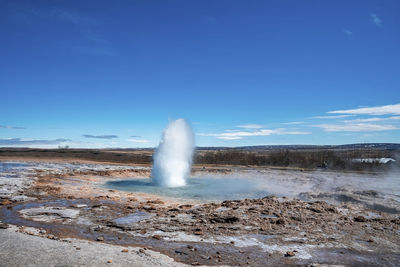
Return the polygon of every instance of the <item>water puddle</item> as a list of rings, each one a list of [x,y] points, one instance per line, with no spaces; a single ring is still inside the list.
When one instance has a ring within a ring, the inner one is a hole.
[[[155,215],[146,212],[140,211],[136,211],[135,213],[122,217],[118,218],[113,220],[114,223],[118,225],[123,225],[136,223],[146,219],[149,219]]]

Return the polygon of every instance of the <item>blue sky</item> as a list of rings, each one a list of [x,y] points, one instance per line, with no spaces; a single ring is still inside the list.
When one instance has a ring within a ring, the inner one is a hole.
[[[192,124],[198,146],[230,146],[284,144],[338,144],[368,142],[400,142],[400,129],[400,2],[395,0],[329,1],[325,0],[243,1],[13,1],[2,0],[0,4],[0,89],[1,94],[0,117],[0,146],[56,147],[61,144],[76,147],[152,147],[158,144],[162,130],[170,120],[183,117]]]

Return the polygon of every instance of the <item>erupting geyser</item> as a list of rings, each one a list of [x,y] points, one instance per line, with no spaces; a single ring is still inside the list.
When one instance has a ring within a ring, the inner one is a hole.
[[[161,141],[154,157],[154,161],[151,175],[154,183],[160,186],[169,187],[177,187],[186,185],[186,178],[190,175],[194,146],[194,136],[191,128],[187,122],[183,119],[177,119],[177,120],[170,122],[164,131]]]

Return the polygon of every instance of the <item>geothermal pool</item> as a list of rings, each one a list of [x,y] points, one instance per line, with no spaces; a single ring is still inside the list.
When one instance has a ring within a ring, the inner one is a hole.
[[[185,186],[177,187],[161,187],[150,178],[137,178],[117,180],[110,180],[103,184],[104,188],[130,192],[138,192],[178,199],[195,200],[206,202],[240,199],[251,199],[271,196],[295,198],[307,201],[322,200],[332,204],[350,203],[367,207],[376,210],[399,214],[400,193],[400,174],[361,174],[337,172],[308,172],[273,170],[256,171],[252,170],[242,170],[226,175],[208,175],[204,172],[193,177],[189,177]]]
[[[150,179],[145,178],[131,179],[115,181],[109,181],[104,185],[110,189],[132,192],[141,192],[168,197],[206,201],[218,201],[239,199],[264,197],[272,193],[264,188],[260,187],[258,181],[244,178],[226,177],[197,177],[195,178],[187,178],[185,186],[175,187],[165,187],[159,186]]]

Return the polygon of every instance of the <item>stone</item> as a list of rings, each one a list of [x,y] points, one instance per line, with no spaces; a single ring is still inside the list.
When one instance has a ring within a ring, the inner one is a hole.
[[[142,207],[143,209],[148,211],[155,210],[157,209],[153,206],[146,206],[148,205]]]
[[[11,199],[11,201],[16,202],[21,202],[25,201],[33,199],[32,200],[35,198],[30,198],[24,195],[16,195],[18,196],[13,196]]]
[[[1,203],[1,205],[9,205],[13,203],[9,200],[7,199],[4,199]]]
[[[126,253],[130,251],[127,249],[122,249],[121,252]]]
[[[295,253],[292,251],[287,251],[284,256],[287,257],[291,257],[295,256]]]
[[[354,221],[357,222],[365,222],[368,220],[364,217],[362,216],[358,216],[354,218]]]
[[[73,219],[77,218],[80,212],[81,211],[73,209],[69,209],[62,207],[40,207],[36,208],[33,208],[20,210],[19,212],[21,213],[25,216],[31,217],[40,216],[48,216],[50,215],[57,216],[61,218],[66,218]]]
[[[177,212],[180,210],[177,208],[172,208],[167,211],[171,212]]]
[[[220,216],[215,216],[215,217],[210,219],[210,222],[213,223],[234,223],[239,221],[239,218],[235,216],[231,215],[222,215]]]
[[[99,241],[104,241],[104,237],[103,236],[99,236],[99,238],[98,236],[96,240]]]
[[[159,240],[161,240],[161,236],[159,235],[153,235],[152,238]]]
[[[87,206],[87,204],[73,204],[75,205],[71,205],[71,207],[78,208],[88,207]]]

